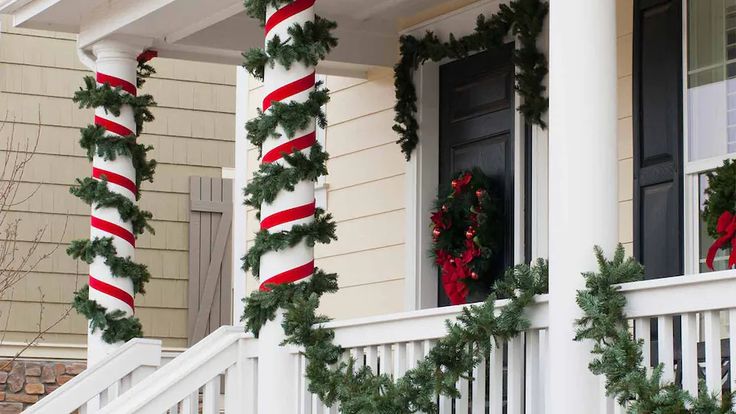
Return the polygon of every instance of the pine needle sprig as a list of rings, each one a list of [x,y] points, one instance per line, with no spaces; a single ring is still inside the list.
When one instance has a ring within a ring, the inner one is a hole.
[[[326,213],[321,209],[316,209],[314,220],[310,223],[294,226],[288,231],[283,231],[272,233],[267,230],[262,230],[257,233],[253,246],[248,251],[243,259],[243,269],[246,271],[251,271],[255,277],[259,277],[260,273],[260,262],[262,255],[268,252],[280,251],[289,248],[293,247],[303,242],[310,247],[314,247],[317,243],[328,244],[336,239],[335,231],[336,227],[331,215]]]
[[[584,315],[576,321],[576,341],[593,340],[592,360],[588,366],[593,374],[604,376],[607,395],[616,398],[618,403],[627,407],[627,412],[641,414],[670,413],[695,414],[734,414],[731,404],[734,395],[728,393],[722,397],[711,394],[701,381],[699,395],[694,397],[673,382],[663,380],[664,365],[659,364],[649,373],[643,362],[643,341],[635,339],[629,330],[625,313],[626,299],[619,284],[642,280],[644,272],[643,266],[631,258],[626,258],[623,246],[619,245],[611,261],[606,258],[601,248],[594,248],[599,271],[583,273],[586,283],[585,288],[577,293],[577,302]]]

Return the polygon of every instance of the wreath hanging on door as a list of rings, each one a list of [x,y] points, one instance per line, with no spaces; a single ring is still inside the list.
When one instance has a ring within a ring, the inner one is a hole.
[[[702,215],[705,222],[708,234],[716,240],[708,250],[706,264],[710,269],[714,270],[713,262],[719,249],[731,249],[728,264],[728,268],[736,267],[736,163],[726,159],[723,165],[708,173],[707,172],[708,187],[705,191],[706,198]]]
[[[496,244],[493,218],[497,216],[491,193],[489,180],[480,169],[476,168],[470,171],[464,171],[457,174],[451,183],[451,189],[444,196],[440,196],[436,203],[436,209],[431,214],[433,241],[432,254],[439,269],[441,282],[444,290],[453,305],[465,304],[474,291],[486,290],[493,282],[491,265]]]

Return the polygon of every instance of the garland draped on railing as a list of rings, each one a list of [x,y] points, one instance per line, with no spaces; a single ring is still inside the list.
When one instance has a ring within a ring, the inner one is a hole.
[[[448,42],[442,42],[433,32],[428,32],[420,39],[410,35],[401,36],[401,59],[394,68],[396,97],[394,130],[401,136],[397,141],[408,161],[419,140],[418,132],[419,126],[416,119],[417,105],[417,94],[413,79],[414,72],[421,65],[428,61],[438,62],[447,59],[462,59],[475,52],[497,48],[503,45],[508,34],[513,34],[519,40],[519,47],[514,50],[512,60],[517,69],[515,77],[515,88],[523,100],[517,109],[524,115],[526,122],[545,128],[546,124],[542,117],[547,111],[549,103],[545,93],[544,80],[548,72],[547,60],[544,54],[538,50],[537,43],[538,38],[543,29],[548,10],[548,3],[538,0],[513,0],[508,5],[502,4],[498,13],[486,18],[483,14],[478,17],[475,32],[458,39],[451,35]]]
[[[146,124],[154,119],[149,107],[156,105],[152,96],[126,93],[121,86],[113,87],[108,83],[99,84],[93,76],[85,76],[83,87],[75,93],[73,100],[82,108],[93,108],[102,107],[110,114],[119,116],[124,105],[132,107],[136,126],[135,133],[124,136],[111,135],[103,125],[90,125],[81,130],[80,146],[84,149],[90,162],[96,155],[110,161],[120,157],[130,157],[135,171],[134,188],[129,188],[139,200],[141,182],[153,180],[156,161],[147,159],[147,153],[154,148],[136,142]],[[107,188],[110,173],[103,172],[92,177],[77,179],[77,184],[69,191],[86,203],[97,208],[115,208],[123,221],[131,221],[134,237],[138,236],[147,231],[153,234],[153,229],[147,222],[153,217],[150,212],[142,210],[133,201]],[[97,257],[102,258],[114,277],[131,279],[134,294],[145,293],[144,285],[151,279],[147,267],[128,258],[119,256],[111,237],[76,240],[72,242],[66,253],[91,265]],[[109,343],[123,342],[142,335],[142,327],[138,317],[128,316],[121,310],[110,311],[89,297],[89,284],[74,294],[73,308],[88,319],[91,331],[102,330],[102,340]],[[155,56],[155,52],[145,52],[138,58],[137,86],[141,87],[156,70],[146,62]]]
[[[584,315],[577,323],[576,341],[594,340],[593,359],[589,368],[595,375],[605,375],[607,395],[617,397],[617,403],[626,405],[629,414],[736,414],[732,406],[733,395],[725,395],[720,399],[706,389],[705,384],[701,381],[698,396],[693,396],[673,382],[662,382],[663,365],[659,364],[650,374],[643,363],[643,341],[634,339],[629,329],[624,310],[627,301],[618,284],[643,280],[643,267],[632,258],[626,259],[624,248],[619,245],[612,260],[606,259],[601,249],[596,247],[595,252],[599,267],[599,272],[584,273],[586,288],[578,293],[577,301]]]
[[[374,372],[371,368],[352,358],[342,361],[343,348],[333,343],[334,332],[321,326],[329,319],[316,313],[321,296],[326,293],[337,292],[337,276],[318,271],[308,282],[275,286],[270,292],[254,292],[247,300],[244,317],[246,329],[257,335],[266,322],[274,319],[278,308],[285,309],[283,327],[286,336],[285,343],[303,347],[308,364],[306,370],[309,391],[317,395],[328,407],[338,403],[343,414],[376,413],[388,414],[425,412],[438,413],[437,394],[455,398],[461,397],[456,385],[459,379],[468,378],[469,374],[493,349],[496,343],[507,341],[527,329],[530,325],[524,314],[536,295],[548,292],[548,276],[547,263],[540,259],[535,266],[520,265],[507,271],[505,276],[495,287],[496,294],[480,305],[464,307],[457,321],[447,323],[448,335],[438,341],[425,359],[399,379]],[[496,295],[501,298],[509,298],[509,302],[496,314]]]

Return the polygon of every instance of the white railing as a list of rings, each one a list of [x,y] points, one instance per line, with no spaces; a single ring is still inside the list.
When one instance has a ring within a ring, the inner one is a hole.
[[[736,370],[730,362],[736,351],[736,342],[728,339],[736,337],[736,270],[726,271],[638,282],[622,285],[622,292],[626,295],[627,303],[625,310],[636,338],[644,341],[643,357],[650,368],[661,362],[664,366],[663,380],[676,382],[693,395],[697,396],[699,379],[705,379],[710,393],[736,389]],[[624,413],[623,409],[608,399],[603,413]],[[730,387],[726,382],[726,377],[731,379]]]
[[[543,413],[546,400],[546,387],[548,352],[547,344],[548,310],[548,295],[539,296],[526,314],[532,324],[526,332],[506,343],[500,344],[473,373],[474,380],[460,380],[457,385],[463,396],[456,400],[443,397],[438,398],[440,414],[461,413],[485,413],[488,407],[491,413],[499,412],[505,406],[508,414],[521,414],[526,406],[529,413]],[[335,342],[344,347],[347,355],[351,356],[362,366],[370,366],[374,373],[387,374],[396,380],[426,356],[438,339],[446,335],[446,320],[453,320],[461,313],[462,305],[446,308],[432,309],[399,314],[331,323],[326,326],[335,329]],[[295,413],[305,414],[338,413],[338,407],[327,408],[313,395],[308,392],[304,374],[306,359],[295,351],[298,361],[296,374],[299,385]],[[497,301],[497,308],[499,312],[508,301]]]
[[[223,412],[227,414],[255,412],[256,395],[257,353],[257,341],[250,335],[245,334],[242,327],[223,326],[142,381],[136,386],[102,409],[99,414],[145,414],[149,413],[192,414],[197,413],[214,414]]]
[[[156,340],[142,339],[133,339],[93,367],[86,370],[23,412],[33,414],[46,414],[50,413],[65,414],[78,411],[83,414],[92,414],[111,402],[123,393],[152,373],[161,365],[161,342]]]
[[[242,327],[222,327],[172,361],[138,382],[139,378],[154,369],[160,358],[160,343],[142,340],[131,341],[118,354],[79,376],[27,412],[34,413],[67,413],[96,399],[101,402],[98,413],[113,414],[151,413],[188,414],[256,414],[258,398],[274,397],[291,399],[294,414],[331,414],[340,412],[338,407],[326,407],[309,391],[304,375],[306,361],[299,349],[291,348],[286,356],[294,361],[294,373],[284,373],[284,381],[296,381],[298,395],[273,394],[274,390],[259,390],[257,382],[259,349],[257,340],[244,332]],[[673,380],[695,395],[699,379],[705,379],[711,392],[736,389],[736,371],[730,363],[730,356],[736,354],[736,342],[727,339],[736,337],[736,270],[624,284],[621,288],[627,299],[626,311],[632,332],[645,343],[644,358],[649,367],[662,362],[665,367],[664,380]],[[472,374],[472,379],[463,379],[457,384],[462,396],[456,400],[438,396],[440,414],[461,413],[476,413],[538,414],[546,412],[550,379],[548,345],[548,295],[540,295],[526,312],[532,326],[521,335],[495,348]],[[374,372],[397,379],[418,363],[446,333],[445,321],[455,319],[463,307],[449,307],[330,323],[325,325],[335,330],[335,342],[345,347],[345,357],[351,356],[362,366],[370,366]],[[609,398],[601,397],[600,414],[621,414],[626,411]],[[507,303],[500,300],[496,305],[499,312]],[[159,359],[150,358],[143,354],[157,354]]]

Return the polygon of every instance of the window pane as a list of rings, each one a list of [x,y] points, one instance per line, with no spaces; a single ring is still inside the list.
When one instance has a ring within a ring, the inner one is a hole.
[[[705,263],[708,250],[715,240],[708,235],[705,223],[702,218],[702,213],[706,199],[705,190],[708,185],[706,174],[699,174],[699,199],[700,211],[699,218],[700,222],[699,247],[699,264],[700,272],[709,272],[710,270]],[[728,266],[728,257],[730,253],[730,250],[719,250],[714,261],[714,270],[727,270]]]
[[[722,156],[736,152],[736,0],[690,0],[688,14],[688,140],[689,160],[693,161]]]

